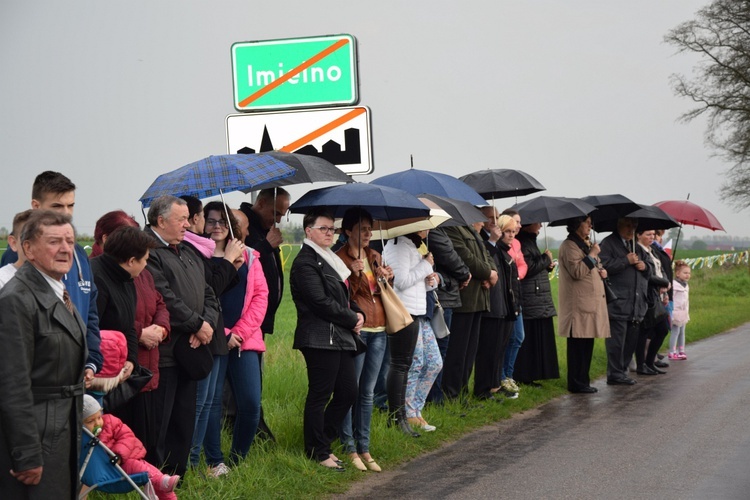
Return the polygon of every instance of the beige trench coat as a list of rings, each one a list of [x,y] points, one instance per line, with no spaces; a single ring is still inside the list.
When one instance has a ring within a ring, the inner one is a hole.
[[[605,338],[610,337],[608,314],[603,282],[596,269],[590,269],[583,260],[586,256],[583,251],[572,241],[566,240],[560,245],[558,258],[559,266],[559,296],[558,319],[558,334],[563,337],[586,338]]]

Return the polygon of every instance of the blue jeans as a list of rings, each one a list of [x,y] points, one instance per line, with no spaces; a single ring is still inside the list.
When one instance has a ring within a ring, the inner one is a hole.
[[[220,365],[215,388],[213,400],[210,407],[208,424],[205,431],[205,435],[203,442],[204,453],[207,465],[212,467],[224,462],[224,458],[221,447],[221,433],[223,426],[223,399],[224,385],[227,375],[228,359],[228,355],[215,356],[215,362],[218,357]]]
[[[355,375],[359,382],[359,390],[357,399],[352,409],[348,412],[341,425],[339,436],[345,453],[369,453],[370,431],[373,407],[374,390],[383,360],[386,349],[387,340],[385,331],[379,332],[371,332],[361,331],[361,339],[367,346],[367,351],[354,358]],[[354,424],[352,429],[352,419]]]
[[[233,433],[233,438],[230,453],[230,459],[234,464],[246,456],[255,437],[260,416],[261,394],[260,353],[253,351],[241,351],[241,355],[237,356],[238,350],[232,350],[229,355],[228,370],[229,380],[237,405],[237,411]]]
[[[374,391],[374,398],[373,402],[374,406],[384,411],[388,411],[386,382],[390,366],[390,353],[387,341],[382,362],[377,379]]]
[[[208,376],[197,382],[197,394],[196,403],[195,426],[191,447],[190,456],[190,465],[194,467],[199,464],[200,458],[201,446],[203,445],[209,423],[211,410],[216,402],[216,389],[219,376],[222,371],[222,367],[221,358],[226,359],[226,356],[215,356],[214,357],[212,370]],[[219,413],[221,410],[221,389],[218,393],[218,399]],[[222,389],[223,387],[223,374],[222,376]],[[226,369],[224,365],[224,374]]]
[[[518,352],[524,340],[525,336],[522,313],[519,313],[514,324],[513,330],[507,347],[505,352],[504,361],[501,372],[501,380],[509,379],[513,378],[514,367]]]

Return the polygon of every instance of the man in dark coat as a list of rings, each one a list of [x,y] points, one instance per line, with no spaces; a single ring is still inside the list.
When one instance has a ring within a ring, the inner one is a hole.
[[[621,218],[617,224],[617,230],[603,240],[599,256],[603,267],[606,269],[612,289],[618,299],[608,304],[611,337],[605,340],[608,361],[607,368],[607,383],[611,385],[632,385],[637,382],[627,375],[628,366],[636,348],[641,323],[647,310],[647,298],[650,269],[645,263],[646,255],[642,248],[634,241],[637,219]]]
[[[148,213],[149,227],[144,230],[157,241],[157,246],[150,253],[147,268],[153,276],[156,289],[160,292],[170,314],[171,340],[159,346],[159,359],[160,383],[153,396],[154,406],[152,414],[159,438],[156,447],[148,451],[147,460],[152,463],[165,465],[169,474],[177,474],[183,476],[186,470],[195,423],[197,383],[175,357],[175,345],[186,341],[193,347],[209,344],[217,324],[219,313],[218,301],[211,287],[207,284],[202,260],[182,242],[189,224],[188,219],[189,210],[185,201],[172,196],[162,196],[153,201]]]
[[[489,288],[497,282],[498,276],[495,264],[486,249],[476,229],[469,227],[449,227],[444,229],[453,244],[455,251],[469,269],[472,277],[468,285],[460,290],[461,306],[454,309],[451,327],[451,336],[444,364],[442,387],[445,398],[454,398],[468,394],[468,382],[476,357],[482,313],[490,309]]]
[[[240,211],[246,215],[249,222],[249,234],[245,240],[246,245],[258,251],[269,292],[267,309],[261,328],[263,335],[272,334],[274,330],[275,316],[283,295],[284,276],[279,246],[284,242],[280,231],[276,226],[288,210],[290,203],[290,194],[282,188],[270,188],[260,191],[253,205],[246,203],[240,204]],[[264,419],[264,413],[261,406],[261,414],[257,432],[259,437],[275,440],[274,436]],[[263,369],[263,358],[261,352],[261,377]]]
[[[249,234],[244,243],[261,253],[260,259],[269,290],[269,299],[267,311],[260,330],[265,334],[273,334],[275,315],[283,295],[283,268],[281,260],[279,247],[283,242],[283,238],[279,229],[275,226],[286,213],[290,204],[290,198],[289,193],[281,188],[273,188],[260,191],[254,205],[242,202],[240,209],[247,217],[249,221]]]
[[[69,216],[38,209],[31,215],[22,232],[21,241],[27,261],[0,292],[0,335],[3,347],[0,351],[0,393],[2,397],[0,408],[0,490],[4,499],[25,499],[76,498],[78,487],[77,471],[79,454],[84,371],[86,356],[86,325],[71,302],[61,279],[72,267],[75,242],[73,228]]]

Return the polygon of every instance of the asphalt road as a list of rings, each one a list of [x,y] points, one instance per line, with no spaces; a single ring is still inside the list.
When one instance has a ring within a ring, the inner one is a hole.
[[[599,392],[593,395],[566,395],[513,419],[486,427],[436,451],[405,464],[397,470],[369,475],[345,494],[346,498],[565,499],[750,499],[750,323],[737,329],[688,346],[688,361],[671,361],[668,375],[638,376],[639,383],[633,387],[607,386],[603,378],[596,382]]]

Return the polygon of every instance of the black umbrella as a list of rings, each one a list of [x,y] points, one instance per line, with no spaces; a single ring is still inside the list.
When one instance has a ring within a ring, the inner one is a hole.
[[[297,184],[320,182],[333,182],[352,183],[353,179],[332,163],[316,156],[296,153],[289,153],[275,150],[262,153],[265,155],[270,156],[292,167],[296,170],[295,174],[287,178],[275,180],[254,186],[250,189],[242,190],[246,193],[263,189],[276,187],[280,187]]]
[[[532,176],[520,170],[508,169],[487,169],[468,174],[459,178],[471,187],[486,199],[493,198],[503,198],[526,195],[547,189]]]
[[[594,223],[594,228],[598,230],[597,225],[604,221],[615,220],[619,218],[629,216],[628,214],[641,208],[641,206],[625,196],[618,194],[609,194],[607,195],[595,195],[583,197],[580,199],[598,208],[595,212],[591,213],[592,222]]]
[[[470,203],[465,201],[448,198],[427,193],[418,194],[418,199],[422,200],[426,199],[435,203],[438,207],[446,212],[450,215],[451,219],[442,224],[443,227],[454,226],[468,226],[478,222],[484,222],[488,219],[484,214]]]
[[[625,215],[628,217],[638,219],[637,231],[663,229],[668,229],[680,226],[680,223],[673,218],[659,207],[651,205],[642,205],[639,209]],[[595,229],[600,232],[615,231],[617,224],[617,218],[607,220],[603,220],[595,225]]]
[[[519,212],[523,224],[539,223],[546,222],[552,223],[578,217],[586,216],[597,208],[581,199],[574,198],[543,196],[539,197],[516,204],[511,207]]]

